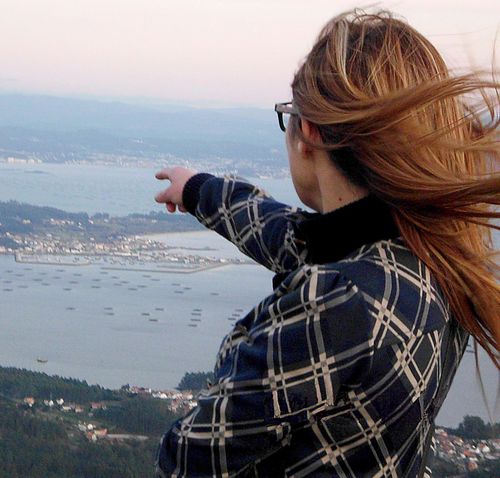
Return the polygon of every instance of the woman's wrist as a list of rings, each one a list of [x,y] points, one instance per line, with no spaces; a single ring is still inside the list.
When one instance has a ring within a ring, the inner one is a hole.
[[[190,213],[194,215],[197,206],[199,201],[201,188],[206,181],[216,176],[207,173],[197,173],[188,180],[184,186],[182,193],[182,202],[185,209]]]

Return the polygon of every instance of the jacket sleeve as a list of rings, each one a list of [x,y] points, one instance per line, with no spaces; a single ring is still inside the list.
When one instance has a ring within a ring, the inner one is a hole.
[[[286,279],[281,286],[281,297],[274,294],[257,306],[251,324],[239,323],[222,342],[217,359],[214,384],[199,395],[197,405],[188,415],[176,422],[164,436],[158,449],[157,464],[160,476],[176,477],[187,476],[238,476],[289,444],[295,427],[308,423],[314,413],[332,407],[343,387],[356,386],[370,370],[372,357],[371,324],[362,296],[353,284],[336,274],[322,274],[307,266],[301,276]],[[287,287],[294,288],[285,293]]]
[[[311,213],[280,203],[275,200],[263,190],[242,179],[228,176],[220,178],[204,173],[193,176],[186,184],[183,191],[183,202],[188,211],[195,215],[200,222],[233,243],[243,253],[276,273],[289,273],[305,263],[307,253],[304,241],[298,237],[296,223]]]

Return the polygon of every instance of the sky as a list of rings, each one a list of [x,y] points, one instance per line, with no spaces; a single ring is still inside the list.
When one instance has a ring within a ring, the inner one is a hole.
[[[370,5],[366,2],[328,0],[0,0],[0,30],[2,34],[0,45],[0,92],[40,93],[61,96],[108,98],[174,102],[202,106],[247,106],[268,107],[279,101],[287,101],[291,95],[289,85],[295,70],[312,45],[321,27],[329,18],[347,9]],[[458,66],[473,59],[475,66],[490,66],[496,33],[500,25],[500,3],[496,0],[402,0],[375,4],[402,15],[437,46],[452,67]]]

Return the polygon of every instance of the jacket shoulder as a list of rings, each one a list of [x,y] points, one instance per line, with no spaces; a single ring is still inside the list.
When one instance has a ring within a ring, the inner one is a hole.
[[[451,317],[449,305],[439,285],[428,267],[407,247],[402,238],[385,240],[364,246],[338,262],[303,266],[284,283],[290,286],[297,286],[304,281],[313,281],[317,283],[318,295],[325,295],[331,287],[340,280],[349,282],[358,295],[363,298],[366,312],[371,318],[374,342],[378,347],[407,341],[411,339],[444,327]]]

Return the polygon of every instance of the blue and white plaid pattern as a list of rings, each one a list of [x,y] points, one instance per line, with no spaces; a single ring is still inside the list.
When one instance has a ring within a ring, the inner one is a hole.
[[[450,337],[450,308],[428,268],[398,238],[365,245],[336,263],[307,264],[307,244],[297,235],[297,225],[308,214],[275,201],[262,190],[239,178],[209,178],[201,188],[196,217],[207,227],[222,235],[253,259],[284,277],[273,292],[240,320],[223,340],[216,359],[214,384],[199,394],[197,407],[173,425],[163,438],[158,451],[157,476],[362,477],[416,477],[420,470],[424,445],[437,410],[429,411],[429,405],[436,394],[442,374],[444,343],[451,337],[453,348],[449,377],[453,376],[465,349],[468,334],[462,329]]]

